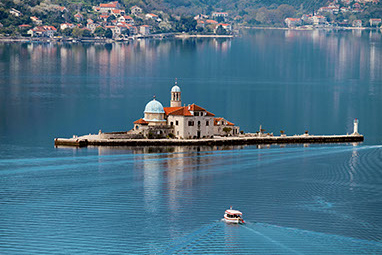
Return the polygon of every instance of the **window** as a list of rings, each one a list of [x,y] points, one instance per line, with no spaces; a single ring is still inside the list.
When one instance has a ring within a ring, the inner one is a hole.
[[[200,120],[199,122],[198,120],[198,126],[202,125],[201,124]]]
[[[188,121],[188,126],[194,126],[194,121]]]
[[[194,112],[194,116],[199,116],[199,112]]]
[[[206,126],[209,126],[209,121],[206,121]]]
[[[173,122],[171,122],[170,125],[173,126]]]
[[[136,124],[136,130],[140,129],[139,128],[138,124],[137,126]]]
[[[175,123],[176,125],[177,127],[178,125],[178,121],[177,119]]]

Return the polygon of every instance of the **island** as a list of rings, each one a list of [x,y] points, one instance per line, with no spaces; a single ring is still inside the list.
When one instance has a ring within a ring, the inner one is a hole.
[[[358,133],[358,119],[354,119],[354,131],[352,134],[340,135],[310,135],[307,131],[301,135],[287,136],[284,132],[279,136],[275,136],[271,133],[264,133],[260,126],[259,132],[253,133],[245,133],[241,131],[239,126],[229,121],[223,117],[219,117],[202,107],[195,104],[182,105],[181,94],[181,90],[176,81],[175,84],[171,89],[170,107],[165,107],[154,97],[151,101],[146,104],[143,117],[135,121],[131,130],[127,131],[105,133],[99,130],[98,134],[92,134],[80,136],[75,135],[71,138],[55,138],[54,141],[55,146],[70,146],[85,147],[89,145],[98,146],[179,146],[202,145],[212,146],[221,145],[279,144],[292,143],[344,143],[363,142],[364,136]]]

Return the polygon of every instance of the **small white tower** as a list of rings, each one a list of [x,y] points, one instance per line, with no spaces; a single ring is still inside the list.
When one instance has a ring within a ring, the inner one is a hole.
[[[358,124],[359,122],[357,118],[355,119],[354,120],[354,130],[353,135],[359,135],[358,130]]]
[[[171,92],[171,97],[170,106],[173,107],[181,107],[181,92],[180,88],[177,84],[177,80],[175,80],[175,85],[172,87]]]

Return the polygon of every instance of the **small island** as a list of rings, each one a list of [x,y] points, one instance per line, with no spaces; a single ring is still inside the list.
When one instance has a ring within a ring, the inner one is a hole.
[[[217,117],[211,112],[202,107],[195,104],[182,105],[181,94],[181,90],[176,81],[175,84],[171,89],[171,98],[169,107],[165,107],[154,97],[151,101],[146,104],[143,117],[135,121],[131,130],[127,131],[104,133],[100,130],[97,134],[92,134],[81,136],[74,135],[72,138],[54,138],[55,146],[70,146],[85,147],[89,145],[100,146],[170,146],[175,145],[179,146],[200,145],[214,146],[219,145],[244,145],[255,144],[300,143],[304,144],[311,143],[338,143],[361,142],[365,139],[358,132],[358,120],[354,119],[354,131],[352,134],[340,135],[310,135],[306,130],[305,134],[288,136],[282,131],[280,136],[275,136],[271,133],[264,133],[260,125],[260,130],[255,133],[246,133],[240,131],[240,127],[222,117]]]

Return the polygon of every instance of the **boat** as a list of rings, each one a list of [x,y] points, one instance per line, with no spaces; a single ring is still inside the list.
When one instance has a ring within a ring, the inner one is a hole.
[[[241,212],[237,210],[233,210],[231,205],[230,209],[227,209],[225,212],[224,216],[224,220],[226,223],[230,223],[241,224],[245,223],[244,219],[242,217],[242,212]]]

